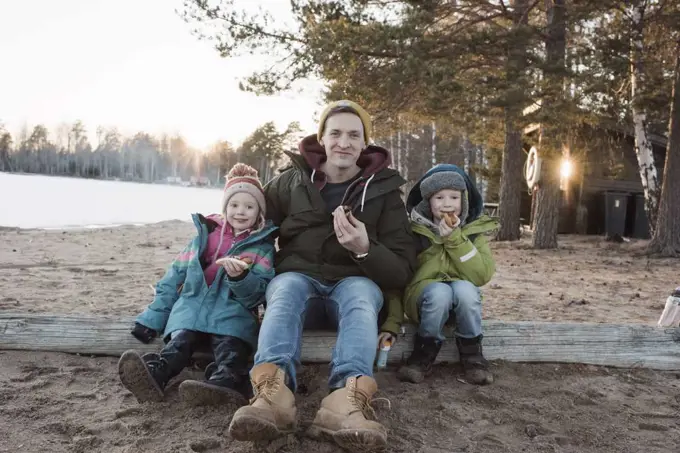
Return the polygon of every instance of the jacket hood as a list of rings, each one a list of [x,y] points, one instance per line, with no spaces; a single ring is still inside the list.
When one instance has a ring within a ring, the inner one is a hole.
[[[469,223],[475,220],[482,215],[484,206],[482,197],[478,190],[466,172],[459,167],[453,164],[438,164],[429,170],[420,178],[409,192],[406,203],[408,212],[410,212],[423,201],[420,189],[421,182],[426,178],[436,173],[448,171],[452,171],[461,175],[465,180],[466,188],[468,196],[469,209],[466,221],[464,222]]]
[[[341,204],[350,208],[363,210],[366,199],[372,197],[368,192],[369,185],[375,186],[376,182],[382,188],[383,192],[390,190],[396,190],[406,182],[395,170],[389,168],[391,161],[390,152],[379,146],[369,145],[360,155],[357,164],[362,170],[361,174],[347,189]],[[292,165],[307,173],[313,185],[320,190],[324,187],[327,181],[327,176],[320,168],[326,160],[326,154],[324,149],[318,141],[315,135],[310,135],[302,140],[299,145],[299,153],[285,152],[290,157]]]
[[[226,220],[222,215],[218,214],[211,214],[206,216],[205,215],[206,224],[208,224],[213,223],[215,228],[221,228],[225,221]]]

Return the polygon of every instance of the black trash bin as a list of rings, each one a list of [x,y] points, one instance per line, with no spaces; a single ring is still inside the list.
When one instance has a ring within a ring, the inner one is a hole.
[[[645,209],[645,201],[644,194],[634,194],[635,213],[632,236],[635,238],[646,239],[650,238],[649,224]]]
[[[628,194],[619,192],[605,192],[605,236],[611,236],[618,235],[623,237],[625,235],[626,219]]]

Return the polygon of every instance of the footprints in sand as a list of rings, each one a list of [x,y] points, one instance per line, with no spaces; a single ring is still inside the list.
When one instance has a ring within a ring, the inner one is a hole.
[[[86,430],[85,426],[81,425],[76,425],[69,423],[61,421],[57,421],[55,422],[49,422],[41,425],[39,430],[43,433],[54,434],[65,436],[74,436],[81,433]]]
[[[134,407],[129,407],[115,412],[114,417],[115,419],[123,418],[131,416],[140,415],[142,412],[142,407],[140,406],[132,406]]]
[[[22,451],[63,451],[72,453],[115,452],[164,451],[187,452],[224,452],[229,442],[226,432],[230,413],[214,409],[182,407],[176,399],[176,391],[171,388],[168,402],[152,405],[139,405],[118,382],[115,358],[96,358],[72,356],[64,354],[22,353],[0,353],[0,425],[10,426],[13,439],[0,439],[0,453],[5,446],[19,445],[28,432],[30,441],[24,444]]]
[[[74,273],[93,274],[104,276],[115,276],[119,271],[119,269],[96,268],[71,267],[67,267],[67,270]]]
[[[139,435],[130,436],[133,431],[148,433],[148,425],[141,429],[130,428],[122,419],[128,416],[143,415],[139,407],[126,412],[119,412],[122,391],[114,379],[109,379],[109,374],[113,375],[115,360],[109,359],[75,358],[67,355],[59,355],[64,360],[56,367],[53,360],[50,365],[41,365],[47,356],[54,358],[56,354],[7,353],[1,355],[0,377],[0,423],[6,424],[11,420],[13,428],[10,434],[22,440],[21,433],[24,427],[29,427],[31,435],[22,451],[62,451],[75,452],[112,451],[113,446],[125,447],[135,441]],[[21,356],[19,364],[6,359],[6,355]],[[19,445],[15,440],[9,441],[8,445]],[[3,444],[4,439],[0,439],[0,448]],[[102,371],[102,361],[106,365]]]
[[[21,375],[10,378],[10,382],[29,382],[34,381],[37,377],[58,373],[60,368],[52,367],[43,367],[36,365],[31,365],[20,366]]]
[[[378,418],[389,430],[389,451],[394,453],[493,452],[509,451],[598,453],[602,451],[670,451],[680,438],[677,422],[680,412],[680,401],[677,377],[670,373],[595,368],[591,370],[570,366],[511,364],[500,362],[493,365],[498,380],[490,387],[477,387],[457,382],[459,371],[456,367],[438,366],[428,382],[420,386],[399,383],[391,372],[377,375],[381,390],[378,396],[390,399],[391,407],[376,402]],[[253,446],[230,441],[227,430],[230,413],[212,408],[189,408],[179,403],[175,384],[169,387],[168,400],[162,403],[138,405],[116,379],[116,360],[112,358],[90,358],[51,353],[0,352],[0,432],[6,427],[12,438],[6,441],[0,434],[0,451],[47,451],[77,453],[96,452],[129,453],[161,451],[183,453],[255,453]],[[309,393],[297,399],[301,425],[311,421],[326,390],[326,366],[305,366],[302,377]],[[332,445],[316,442],[300,435],[282,439],[280,445],[269,444],[261,451],[342,453]],[[30,386],[44,381],[50,385],[30,390]]]
[[[203,439],[189,441],[188,447],[194,452],[206,452],[215,449],[219,449],[222,444],[222,439],[216,438],[207,438]]]

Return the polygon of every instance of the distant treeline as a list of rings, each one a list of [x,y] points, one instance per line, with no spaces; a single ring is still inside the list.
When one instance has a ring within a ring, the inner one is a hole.
[[[257,168],[265,180],[270,178],[283,155],[283,151],[292,148],[299,137],[300,130],[297,123],[292,123],[281,133],[271,121],[259,127],[236,149],[227,141],[218,141],[207,150],[192,148],[182,136],[154,135],[144,132],[139,132],[133,136],[124,136],[115,128],[98,128],[96,148],[89,142],[83,122],[78,121],[71,125],[61,127],[51,132],[43,125],[37,125],[30,132],[27,128],[14,137],[0,123],[0,171],[92,178],[112,179],[151,182],[180,178],[185,181],[197,181],[201,184],[222,184],[224,174],[239,160]]]

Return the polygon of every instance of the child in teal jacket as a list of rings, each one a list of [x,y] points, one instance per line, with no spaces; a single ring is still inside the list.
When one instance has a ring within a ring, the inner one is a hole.
[[[203,344],[211,347],[215,361],[206,368],[206,381],[184,381],[179,388],[182,399],[191,404],[246,404],[251,391],[248,375],[248,359],[257,345],[258,323],[256,307],[263,302],[266,286],[274,275],[273,265],[274,245],[272,237],[275,227],[269,222],[265,223],[266,204],[262,187],[255,170],[243,164],[237,164],[227,175],[221,214],[206,217],[196,214],[192,216],[198,234],[175,259],[156,287],[155,298],[145,311],[137,317],[132,334],[146,344],[161,333],[166,343],[160,353],[140,355],[134,351],[125,351],[119,362],[119,374],[123,385],[133,393],[140,402],[162,400],[166,384],[189,364],[193,353]]]

